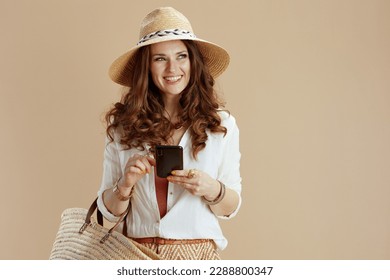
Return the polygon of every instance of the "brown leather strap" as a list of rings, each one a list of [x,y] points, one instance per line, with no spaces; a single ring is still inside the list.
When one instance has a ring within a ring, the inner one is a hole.
[[[101,213],[97,208],[97,201],[98,199],[97,197],[91,205],[87,213],[84,224],[83,224],[79,230],[79,233],[82,234],[88,225],[89,226],[91,223],[91,217],[95,211],[97,209],[97,216],[98,222],[102,227],[103,225],[103,217]],[[109,229],[107,234],[102,238],[100,242],[104,244],[105,241],[118,226],[127,216],[129,211],[131,207],[131,204],[129,203],[127,210],[120,216],[118,221],[117,222],[113,227]]]
[[[191,244],[196,244],[203,243],[211,241],[211,239],[166,239],[158,237],[149,237],[145,238],[130,238],[133,240],[139,243],[155,244],[162,245],[172,245]]]
[[[123,222],[122,234],[127,237],[127,227],[128,229],[127,220],[127,216],[128,216],[131,205],[131,204],[130,202],[129,207],[126,216],[124,217]]]
[[[97,209],[97,221],[99,225],[103,226],[103,216],[99,209]]]

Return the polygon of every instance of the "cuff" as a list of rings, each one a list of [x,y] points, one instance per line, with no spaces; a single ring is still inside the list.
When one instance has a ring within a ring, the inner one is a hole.
[[[118,217],[112,214],[106,207],[103,200],[103,192],[105,191],[99,191],[98,193],[98,197],[97,204],[98,208],[103,215],[109,222],[116,223],[119,219],[121,217]]]
[[[216,216],[220,219],[222,219],[227,220],[232,218],[235,217],[239,210],[241,206],[242,200],[240,193],[237,192],[237,193],[239,197],[239,202],[236,209],[230,214],[226,216],[227,215],[223,216]]]

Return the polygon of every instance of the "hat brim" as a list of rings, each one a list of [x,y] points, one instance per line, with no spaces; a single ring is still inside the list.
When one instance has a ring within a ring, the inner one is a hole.
[[[165,41],[180,40],[191,40],[196,43],[203,57],[205,63],[208,67],[210,73],[213,77],[215,79],[225,71],[229,65],[230,59],[229,55],[225,49],[213,43],[197,38],[189,39],[186,37],[175,36],[175,38],[167,37],[152,39],[134,47],[116,59],[111,65],[109,69],[109,75],[112,80],[117,83],[124,86],[131,87],[131,79],[133,72],[135,60],[135,54],[141,47]]]

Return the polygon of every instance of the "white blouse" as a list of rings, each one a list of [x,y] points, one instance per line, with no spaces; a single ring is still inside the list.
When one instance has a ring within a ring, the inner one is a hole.
[[[188,129],[184,134],[179,144],[183,149],[183,157],[184,169],[197,169],[208,173],[211,177],[220,181],[229,188],[237,192],[239,196],[239,204],[236,210],[229,216],[217,217],[199,197],[192,194],[178,185],[172,183],[168,184],[167,212],[164,217],[160,218],[155,188],[154,171],[146,175],[136,184],[131,201],[131,211],[127,217],[128,229],[127,235],[134,238],[151,237],[159,237],[173,239],[213,239],[221,251],[227,246],[227,241],[222,232],[217,218],[229,219],[235,216],[241,206],[241,181],[240,170],[239,131],[234,117],[225,112],[220,112],[222,123],[227,129],[227,134],[207,132],[208,136],[205,148],[199,152],[197,161],[192,156],[191,139]],[[104,155],[102,184],[98,194],[98,208],[108,221],[115,222],[119,219],[108,211],[103,202],[102,195],[105,190],[112,187],[115,181],[123,174],[124,168],[129,158],[135,154],[147,154],[147,150],[141,151],[135,149],[125,150],[119,142],[117,134],[115,141],[107,143]]]

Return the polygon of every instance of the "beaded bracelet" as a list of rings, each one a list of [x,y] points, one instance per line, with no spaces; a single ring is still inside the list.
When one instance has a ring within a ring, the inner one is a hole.
[[[225,195],[226,191],[226,187],[222,182],[218,181],[221,187],[221,189],[219,195],[212,201],[207,200],[204,196],[202,196],[202,200],[207,204],[210,205],[214,205],[220,203],[223,199]]]

